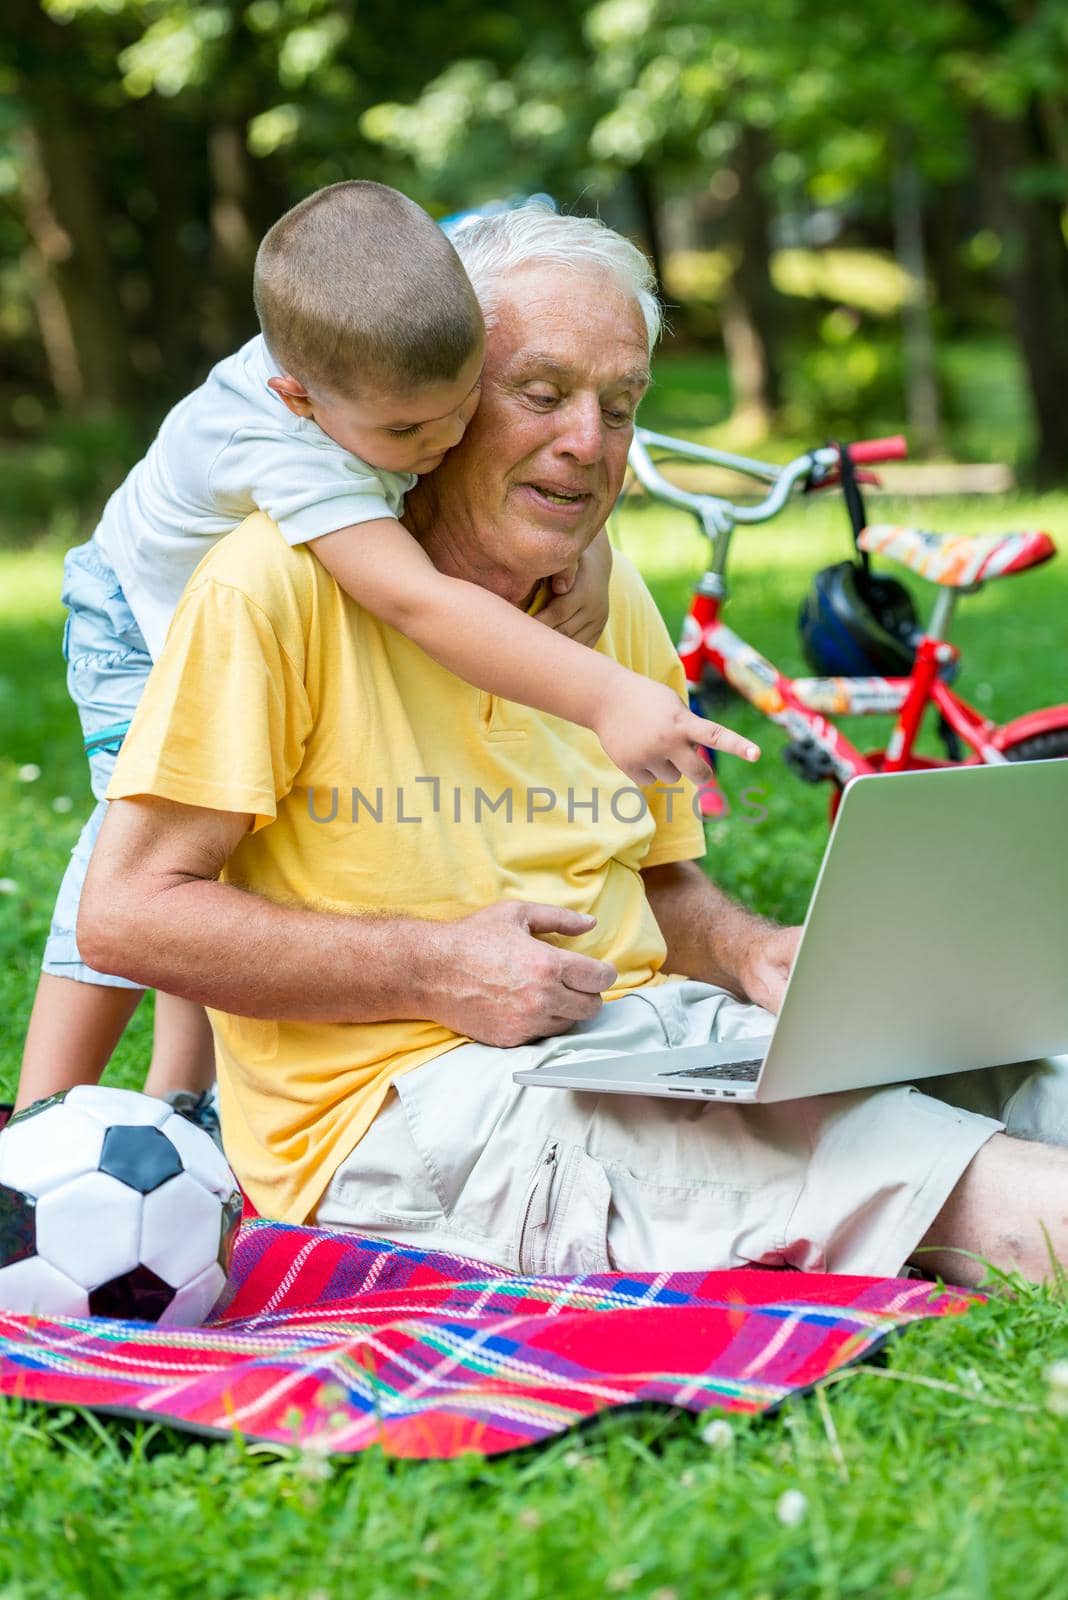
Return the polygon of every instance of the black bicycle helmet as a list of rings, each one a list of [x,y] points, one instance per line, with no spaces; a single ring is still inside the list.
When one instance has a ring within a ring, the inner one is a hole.
[[[805,655],[813,671],[822,676],[905,676],[911,672],[921,631],[911,597],[903,585],[893,578],[870,575],[858,562],[846,561],[818,572],[800,610],[799,626]]]

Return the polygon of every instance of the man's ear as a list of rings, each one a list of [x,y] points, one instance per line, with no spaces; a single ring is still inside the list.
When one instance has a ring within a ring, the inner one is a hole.
[[[314,407],[310,395],[300,381],[288,374],[268,378],[268,387],[280,397],[290,412],[298,417],[309,418],[314,417]]]

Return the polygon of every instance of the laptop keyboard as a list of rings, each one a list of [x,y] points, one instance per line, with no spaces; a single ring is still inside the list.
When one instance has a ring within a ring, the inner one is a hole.
[[[755,1082],[763,1065],[764,1057],[749,1060],[688,1069],[681,1069],[660,1073],[659,1077],[713,1080],[733,1082]]]

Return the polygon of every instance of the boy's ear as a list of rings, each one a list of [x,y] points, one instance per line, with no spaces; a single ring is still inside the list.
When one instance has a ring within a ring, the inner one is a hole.
[[[299,417],[308,418],[314,416],[313,403],[308,392],[299,380],[288,374],[268,378],[268,387],[280,397],[290,412]]]

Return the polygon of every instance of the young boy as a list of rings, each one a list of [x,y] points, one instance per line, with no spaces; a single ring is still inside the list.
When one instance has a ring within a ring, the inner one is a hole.
[[[209,547],[257,508],[273,518],[289,544],[307,543],[342,587],[365,608],[397,628],[458,676],[489,692],[588,726],[630,780],[643,785],[708,772],[697,747],[706,743],[755,760],[757,747],[691,714],[668,687],[642,678],[577,642],[595,643],[606,617],[610,552],[603,530],[575,569],[555,577],[554,591],[570,591],[567,622],[554,631],[487,590],[438,572],[399,520],[406,492],[459,441],[478,404],[485,328],[477,299],[453,247],[423,210],[395,191],[373,183],[349,182],[325,188],[294,207],[265,236],[256,259],[254,292],[262,333],[225,361],[167,416],[153,445],[109,501],[91,541],[69,553],[65,564],[68,682],[80,712],[97,805],[76,847],[59,893],[23,1058],[17,1105],[100,1076],[142,992],[83,964],[75,940],[78,901],[115,757],[184,586]],[[210,1034],[201,1008],[161,994],[147,1093],[197,1095],[214,1078]]]

